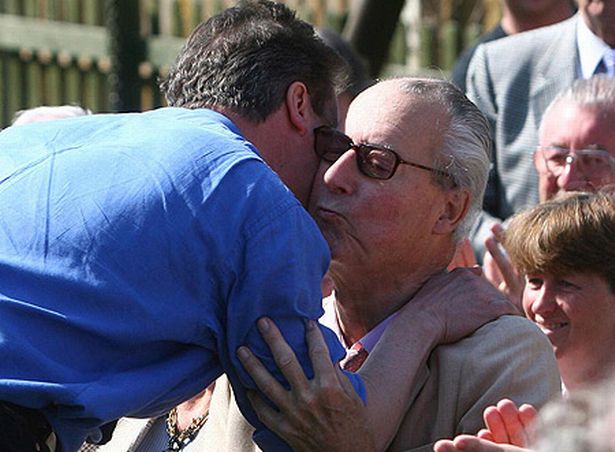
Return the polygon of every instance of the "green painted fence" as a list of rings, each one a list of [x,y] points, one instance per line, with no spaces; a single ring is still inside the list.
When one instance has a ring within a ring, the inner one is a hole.
[[[202,20],[236,2],[224,0],[0,0],[0,127],[6,127],[17,110],[43,105],[78,104],[97,112],[117,111],[122,109],[145,110],[161,105],[163,101],[158,91],[156,81],[159,76],[165,74],[187,35]],[[454,20],[440,21],[425,21],[421,26],[421,67],[450,69],[461,48],[479,33],[480,26],[466,26],[462,31]],[[298,11],[299,16],[315,24],[341,30],[353,0],[286,0],[287,4]],[[130,86],[131,91],[122,90],[122,73],[115,72],[117,65],[113,49],[118,40],[131,39],[133,35],[142,45],[143,52],[133,64],[138,87]],[[404,67],[407,58],[406,31],[400,23],[393,40],[389,57],[390,64]],[[118,15],[117,8],[126,10],[131,1],[134,6],[134,13]],[[135,101],[122,104],[121,96],[135,96]],[[132,31],[123,38],[116,35]]]

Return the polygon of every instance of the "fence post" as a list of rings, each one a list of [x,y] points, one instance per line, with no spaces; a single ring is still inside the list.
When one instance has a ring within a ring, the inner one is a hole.
[[[139,0],[106,0],[107,26],[109,34],[109,44],[112,66],[109,78],[111,110],[118,112],[141,111],[139,64],[145,60],[145,42],[140,32]]]

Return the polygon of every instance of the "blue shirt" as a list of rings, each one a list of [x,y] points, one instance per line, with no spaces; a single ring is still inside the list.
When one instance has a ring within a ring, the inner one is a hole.
[[[254,324],[263,314],[272,317],[294,349],[308,374],[312,375],[304,338],[304,321],[321,317],[320,280],[329,263],[328,248],[311,217],[228,119],[214,111],[166,108],[147,113],[91,116],[6,128],[0,135],[0,373],[0,399],[43,410],[66,450],[74,450],[100,425],[124,415],[142,417],[157,416],[198,392],[226,371],[247,419],[257,427],[256,441],[266,450],[281,450],[283,442],[259,424],[245,396],[245,388],[255,387],[234,354],[238,346],[248,344],[282,382],[282,378]],[[331,331],[323,328],[334,361],[340,359],[345,352]],[[358,376],[348,375],[362,398],[365,391]]]

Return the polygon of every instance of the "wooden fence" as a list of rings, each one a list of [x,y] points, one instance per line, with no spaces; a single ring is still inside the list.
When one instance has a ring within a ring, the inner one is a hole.
[[[121,110],[118,97],[129,94],[117,89],[123,76],[114,71],[113,48],[117,33],[131,31],[143,44],[143,51],[139,58],[138,73],[137,106],[130,108],[145,110],[161,105],[162,101],[156,83],[158,76],[166,72],[187,35],[200,21],[233,4],[236,0],[134,0],[135,14],[123,14],[114,28],[114,6],[124,8],[131,0],[0,0],[0,127],[7,126],[16,111],[40,105],[80,104],[96,112]],[[395,67],[417,72],[424,68],[437,67],[448,71],[460,51],[486,27],[489,17],[485,13],[496,0],[406,0],[420,4],[420,48],[409,50],[408,34],[403,23],[399,25],[391,47],[389,62]],[[299,16],[315,24],[341,30],[353,0],[285,0],[286,4],[297,10]],[[458,18],[460,10],[464,18]]]

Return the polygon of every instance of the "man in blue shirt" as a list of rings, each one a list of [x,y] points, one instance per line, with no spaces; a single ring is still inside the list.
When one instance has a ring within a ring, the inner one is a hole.
[[[255,387],[235,357],[236,348],[247,343],[282,380],[254,324],[265,313],[279,325],[309,374],[311,370],[304,341],[304,321],[321,317],[320,281],[329,264],[329,251],[314,222],[304,210],[319,160],[313,149],[315,127],[337,125],[335,93],[345,69],[338,56],[315,37],[311,26],[296,19],[284,5],[258,0],[243,3],[212,18],[195,29],[162,87],[171,107],[141,114],[99,115],[8,128],[0,134],[0,395],[4,423],[8,412],[41,414],[56,434],[63,451],[75,451],[86,437],[100,436],[99,427],[121,416],[151,416],[160,414],[197,393],[225,371],[235,387],[241,409],[258,430],[255,438],[262,448],[279,450],[283,442],[260,426],[245,397],[245,388]],[[325,329],[332,360],[338,360],[345,353],[333,334]],[[365,394],[359,377],[348,375],[358,393]],[[15,445],[5,438],[4,449]],[[22,427],[34,430],[29,420]]]

